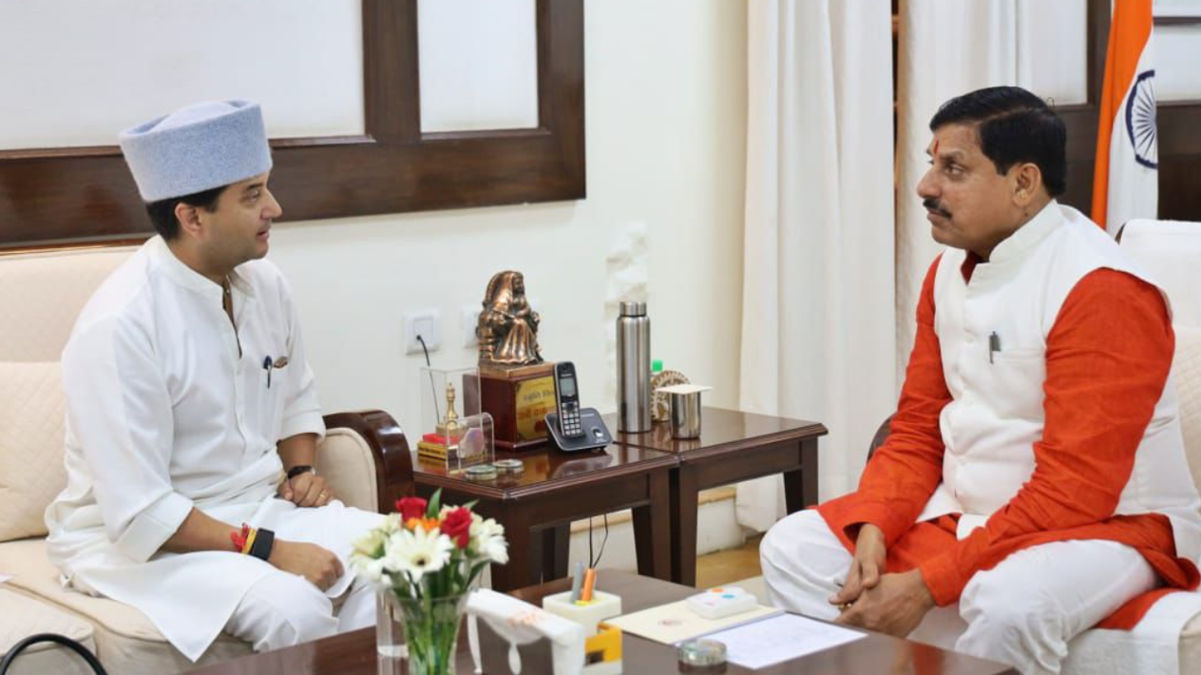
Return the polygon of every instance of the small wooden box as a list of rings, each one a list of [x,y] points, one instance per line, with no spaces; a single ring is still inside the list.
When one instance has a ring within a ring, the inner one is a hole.
[[[493,420],[497,450],[513,450],[541,444],[547,441],[548,435],[544,419],[546,414],[556,410],[553,375],[554,363],[543,364],[505,369],[486,366],[480,366],[478,392],[472,386],[465,391],[465,405],[472,406],[478,401],[479,409],[490,414]]]

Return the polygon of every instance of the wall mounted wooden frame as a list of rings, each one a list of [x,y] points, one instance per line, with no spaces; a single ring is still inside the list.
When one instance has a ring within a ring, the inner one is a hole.
[[[272,142],[275,164],[271,185],[284,207],[287,221],[386,213],[576,199],[585,197],[583,0],[536,0],[538,127],[533,129],[432,133],[420,132],[417,32],[417,0],[363,0],[365,136],[283,139]],[[0,248],[143,238],[152,231],[133,182],[116,146],[0,151]]]

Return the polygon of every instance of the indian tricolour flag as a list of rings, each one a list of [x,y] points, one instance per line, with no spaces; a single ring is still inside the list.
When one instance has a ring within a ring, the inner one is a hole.
[[[1113,235],[1130,218],[1155,218],[1157,214],[1158,190],[1156,115],[1152,37],[1152,0],[1115,0],[1110,28],[1105,75],[1101,99],[1091,218]]]

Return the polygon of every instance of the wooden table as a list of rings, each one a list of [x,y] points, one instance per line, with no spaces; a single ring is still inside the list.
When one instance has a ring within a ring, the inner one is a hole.
[[[996,675],[1017,673],[1008,666],[876,633],[869,633],[866,638],[754,672],[731,663],[725,672],[729,675],[755,674],[768,675],[791,673],[919,673],[923,675]],[[404,671],[400,664],[376,659],[374,627],[270,652],[246,656],[194,671],[198,675],[398,675]],[[605,570],[603,590],[622,595],[624,611],[631,612],[682,599],[695,592],[692,588],[632,574]],[[627,634],[623,636],[623,672],[641,675],[679,672],[672,647]],[[543,595],[568,589],[568,582],[562,579],[518,591],[513,594],[537,605]],[[456,667],[459,674],[474,672],[465,632],[461,631]],[[526,662],[523,674],[538,675],[539,671]],[[496,657],[486,657],[489,664]]]
[[[441,487],[443,503],[458,504],[479,500],[475,510],[504,524],[510,558],[508,565],[492,565],[492,588],[503,591],[522,587],[566,575],[569,526],[575,520],[632,508],[639,573],[667,580],[671,576],[670,525],[670,472],[679,462],[674,454],[617,443],[597,451],[564,453],[548,443],[538,448],[496,453],[498,458],[520,458],[526,467],[522,475],[480,483],[449,475],[441,465],[415,460],[414,473],[417,494],[427,497]]]
[[[669,452],[678,457],[680,463],[671,476],[672,580],[690,586],[696,583],[698,495],[701,490],[779,473],[783,474],[787,512],[792,513],[818,502],[818,438],[828,432],[823,424],[716,408],[703,408],[700,438],[685,440],[672,439],[668,424],[655,424],[650,432],[638,434],[616,433],[615,441],[624,445]],[[616,418],[611,416],[606,422],[612,421],[611,429],[616,430]]]

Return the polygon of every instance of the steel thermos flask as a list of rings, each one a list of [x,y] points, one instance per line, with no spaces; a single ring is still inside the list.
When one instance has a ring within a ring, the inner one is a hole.
[[[617,384],[618,408],[618,428],[620,432],[635,433],[650,431],[652,425],[650,381],[651,373],[650,342],[650,322],[646,312],[646,303],[638,301],[622,301],[620,305],[620,313],[616,325]]]

